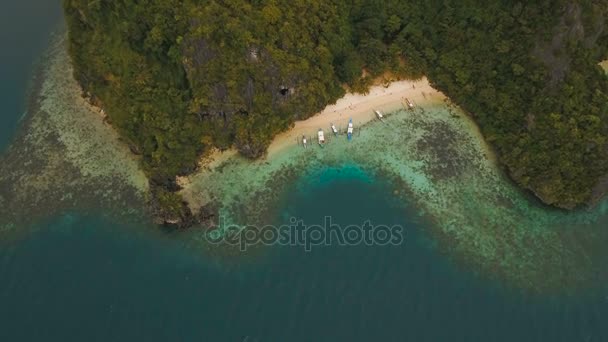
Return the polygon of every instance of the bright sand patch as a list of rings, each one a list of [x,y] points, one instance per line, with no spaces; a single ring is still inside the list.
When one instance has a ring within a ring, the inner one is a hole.
[[[388,87],[382,86],[373,86],[367,95],[349,93],[332,105],[327,106],[324,110],[308,119],[296,122],[294,127],[286,132],[278,135],[268,149],[268,158],[272,156],[287,146],[299,142],[303,135],[310,137],[315,137],[319,128],[330,134],[332,122],[339,130],[343,130],[347,127],[349,119],[352,119],[355,127],[360,127],[376,118],[375,109],[385,113],[390,113],[402,108],[406,98],[415,103],[425,103],[445,99],[444,95],[431,87],[427,78],[416,81],[400,81],[391,83]],[[316,143],[316,140],[310,142]]]

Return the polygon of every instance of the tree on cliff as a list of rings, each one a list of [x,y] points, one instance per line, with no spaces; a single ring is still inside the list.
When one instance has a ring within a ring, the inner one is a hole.
[[[569,209],[591,200],[599,179],[608,174],[608,81],[596,63],[608,54],[608,30],[604,29],[608,6],[605,2],[563,0],[528,2],[480,1],[325,0],[312,2],[303,0],[211,0],[207,1],[149,0],[63,0],[70,34],[70,51],[75,67],[75,75],[85,89],[102,103],[116,129],[143,154],[143,167],[153,179],[170,181],[176,175],[193,171],[198,156],[212,146],[224,148],[234,145],[251,158],[261,156],[274,135],[290,126],[294,120],[309,116],[344,94],[344,85],[364,92],[371,78],[388,71],[399,77],[427,75],[433,84],[474,116],[487,140],[493,144],[510,175],[522,186],[532,190],[546,202]],[[362,69],[371,74],[362,79]]]

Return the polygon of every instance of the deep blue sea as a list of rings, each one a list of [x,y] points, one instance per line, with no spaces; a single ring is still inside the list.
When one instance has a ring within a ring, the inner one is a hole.
[[[405,241],[397,246],[321,246],[308,251],[298,247],[273,247],[248,262],[224,264],[212,261],[173,237],[162,238],[94,216],[82,216],[77,213],[61,214],[42,223],[39,232],[26,239],[0,247],[0,341],[232,341],[239,342],[294,341],[510,341],[585,342],[608,341],[608,299],[600,296],[549,297],[516,293],[458,268],[434,248],[413,208],[395,204],[391,191],[381,182],[367,177],[351,167],[340,171],[322,170],[301,182],[289,196],[281,210],[285,217],[295,216],[310,224],[321,223],[327,214],[339,225],[371,223],[404,226]],[[60,4],[44,0],[23,0],[0,5],[1,44],[0,83],[0,146],[9,143],[24,109],[25,94],[34,63],[43,51],[49,34],[60,20]]]

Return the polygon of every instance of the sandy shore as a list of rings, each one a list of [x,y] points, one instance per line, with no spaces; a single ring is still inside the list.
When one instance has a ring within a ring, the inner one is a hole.
[[[276,136],[268,147],[266,157],[260,161],[267,165],[274,165],[280,159],[284,159],[282,153],[301,144],[303,135],[307,137],[311,146],[317,144],[317,133],[320,128],[324,130],[327,138],[332,139],[331,127],[333,123],[342,133],[346,130],[349,120],[353,120],[356,138],[360,139],[358,130],[364,125],[378,119],[373,110],[379,110],[386,115],[402,109],[407,105],[406,99],[410,101],[417,107],[441,103],[446,99],[446,95],[431,87],[428,78],[424,77],[418,80],[407,80],[392,82],[387,86],[380,84],[371,87],[367,94],[348,93],[333,104],[305,120],[296,121],[292,128]],[[176,177],[177,183],[183,188],[181,194],[195,212],[201,207],[209,203],[211,190],[217,185],[215,180],[211,185],[209,178],[217,168],[224,165],[231,160],[238,160],[239,152],[233,148],[225,151],[214,149],[199,159],[199,170],[187,176]],[[261,163],[246,163],[246,169],[238,172],[243,175],[249,171],[255,173]],[[304,149],[300,147],[286,159],[297,158]],[[222,192],[227,192],[225,186]],[[250,175],[251,179],[256,178]]]
[[[431,87],[427,78],[416,81],[405,81],[393,82],[387,88],[381,85],[372,87],[367,95],[349,93],[332,105],[327,106],[324,110],[308,119],[296,122],[293,128],[276,136],[273,142],[269,147],[267,157],[271,157],[286,147],[300,142],[303,135],[315,138],[319,128],[325,130],[327,134],[331,132],[331,124],[342,130],[347,126],[349,119],[353,120],[355,130],[368,122],[377,119],[373,111],[377,109],[385,113],[401,109],[405,97],[416,104],[421,104],[428,101],[435,101],[444,99],[443,94]]]
[[[375,109],[388,113],[401,109],[406,98],[416,105],[423,105],[442,101],[446,98],[444,94],[431,87],[426,77],[418,80],[408,80],[393,82],[387,87],[380,85],[372,86],[367,95],[348,93],[334,104],[327,106],[324,110],[305,120],[297,121],[293,127],[285,132],[278,134],[268,148],[266,158],[267,162],[286,148],[300,144],[303,134],[316,140],[316,135],[319,128],[325,129],[326,135],[331,135],[331,123],[335,124],[338,129],[344,130],[348,122],[352,118],[355,127],[355,131],[363,125],[371,121],[376,120]],[[193,179],[212,170],[239,153],[234,149],[224,151],[215,150],[202,157],[199,162],[200,170],[192,175],[177,178],[178,184],[184,188],[190,188]]]
[[[454,257],[456,262],[479,273],[523,290],[555,292],[606,282],[608,272],[600,272],[608,255],[605,245],[608,233],[601,229],[608,218],[608,201],[591,211],[568,213],[547,209],[529,198],[506,177],[471,117],[455,105],[444,103],[445,97],[431,88],[426,80],[415,82],[397,82],[388,87],[374,87],[368,96],[350,94],[309,119],[296,123],[293,128],[277,137],[273,142],[266,160],[252,161],[236,155],[234,151],[215,154],[203,162],[206,168],[189,177],[181,194],[195,212],[203,205],[210,204],[217,209],[223,223],[218,229],[219,235],[232,225],[263,225],[286,219],[294,213],[297,203],[286,204],[285,200],[295,190],[304,194],[303,201],[314,200],[314,194],[308,192],[318,184],[322,186],[337,173],[354,167],[371,176],[372,181],[380,176],[396,202],[410,208],[403,214],[426,230],[441,252]],[[371,122],[350,143],[342,136],[324,149],[315,146],[306,150],[296,145],[301,134],[314,135],[320,127],[329,132],[331,122],[343,127],[350,116],[358,126],[375,118],[371,110],[376,108],[388,112],[401,107],[401,97],[407,97],[419,105],[417,111],[397,111],[383,124]],[[572,240],[573,228],[581,238]]]
[[[316,135],[319,128],[325,129],[326,135],[330,134],[332,122],[339,129],[344,130],[348,122],[352,118],[356,130],[364,124],[376,119],[375,109],[388,113],[403,108],[404,99],[408,99],[416,105],[421,105],[446,99],[444,94],[431,87],[426,77],[419,80],[409,80],[393,82],[387,87],[380,85],[372,86],[368,94],[360,94],[348,93],[334,104],[327,106],[324,110],[305,120],[297,121],[294,127],[285,132],[278,134],[268,148],[266,159],[271,158],[286,148],[300,143],[303,135],[316,139]],[[212,169],[239,153],[234,149],[222,152],[215,150],[203,157],[199,162],[202,171]],[[177,177],[178,184],[183,187],[188,187],[191,178],[197,174],[184,177]]]

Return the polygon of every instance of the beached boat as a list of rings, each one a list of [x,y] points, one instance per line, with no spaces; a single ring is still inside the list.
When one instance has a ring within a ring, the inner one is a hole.
[[[338,131],[336,127],[332,122],[331,124],[331,128],[334,135],[336,136],[338,135]]]
[[[318,134],[318,142],[321,147],[324,147],[325,143],[324,133],[322,129],[319,129]]]
[[[407,98],[405,98],[406,104],[407,102],[407,106],[409,109],[413,109],[415,107],[414,103]]]
[[[380,111],[376,110],[374,110],[375,113],[379,120],[382,121],[384,120],[384,116]]]
[[[307,140],[305,136],[303,136],[302,139],[302,143],[304,148],[306,149],[307,147]]]
[[[353,132],[354,128],[353,129],[352,117],[349,121],[347,132],[347,137],[349,141],[352,139]]]

